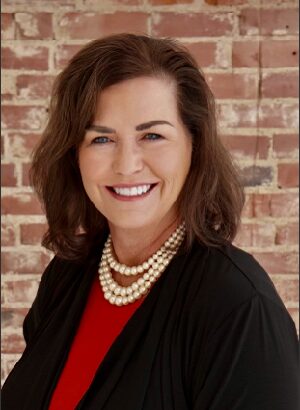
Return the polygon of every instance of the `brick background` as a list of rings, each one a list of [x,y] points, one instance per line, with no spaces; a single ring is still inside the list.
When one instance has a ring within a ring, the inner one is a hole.
[[[243,222],[235,243],[253,254],[267,270],[294,320],[298,330],[298,182],[298,6],[296,0],[63,0],[3,0],[1,26],[2,40],[2,132],[1,141],[2,175],[2,350],[3,356],[1,377],[3,381],[24,349],[21,327],[23,319],[35,296],[41,274],[52,255],[40,247],[40,238],[46,227],[42,209],[29,186],[27,173],[32,149],[37,142],[46,120],[50,89],[54,78],[76,51],[90,39],[117,32],[128,31],[175,37],[181,40],[195,56],[216,96],[221,136],[240,168],[246,188],[247,198],[243,213]]]

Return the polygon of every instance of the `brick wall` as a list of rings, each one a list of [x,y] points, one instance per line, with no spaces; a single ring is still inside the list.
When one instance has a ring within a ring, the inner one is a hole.
[[[1,147],[2,163],[2,299],[3,319],[2,324],[3,380],[24,349],[21,328],[23,319],[35,296],[42,271],[52,256],[40,247],[40,238],[45,229],[45,221],[41,208],[28,185],[28,171],[31,150],[38,140],[45,122],[50,89],[53,79],[74,53],[89,40],[115,32],[132,31],[179,38],[192,52],[203,69],[217,99],[220,130],[223,138],[239,165],[246,185],[247,199],[243,215],[243,224],[235,243],[254,254],[269,273],[298,327],[298,142],[297,137],[298,125],[297,108],[298,87],[297,0],[291,0],[46,0],[2,0],[2,7],[2,131]]]

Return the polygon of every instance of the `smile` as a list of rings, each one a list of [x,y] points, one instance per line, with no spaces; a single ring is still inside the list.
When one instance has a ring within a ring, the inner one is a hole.
[[[112,188],[118,195],[129,196],[133,196],[142,195],[149,191],[151,187],[150,183],[149,185],[145,185],[132,187],[128,188],[122,188],[112,187]]]
[[[107,188],[111,193],[114,197],[116,197],[120,199],[126,199],[128,200],[133,199],[142,198],[148,195],[149,193],[157,184],[142,184],[144,185],[128,186],[117,186],[107,187]]]

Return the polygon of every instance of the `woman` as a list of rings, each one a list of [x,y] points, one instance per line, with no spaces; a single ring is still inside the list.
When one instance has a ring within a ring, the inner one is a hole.
[[[294,324],[267,274],[251,256],[231,244],[237,229],[243,202],[243,194],[230,159],[217,137],[213,96],[194,60],[185,49],[173,41],[128,34],[120,34],[91,42],[76,55],[58,78],[53,91],[49,122],[33,159],[32,182],[44,205],[49,227],[42,244],[57,254],[44,272],[36,298],[24,321],[25,352],[3,386],[2,401],[4,410],[17,409],[117,409],[286,410],[296,410],[298,403],[297,377],[298,341]]]

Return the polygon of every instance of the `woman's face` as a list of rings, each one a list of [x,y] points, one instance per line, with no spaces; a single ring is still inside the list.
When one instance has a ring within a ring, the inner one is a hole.
[[[88,196],[95,206],[107,219],[113,229],[136,229],[159,226],[163,229],[177,217],[176,201],[183,186],[190,167],[192,146],[191,138],[181,121],[177,109],[176,88],[171,80],[148,77],[135,78],[108,87],[99,95],[94,123],[86,132],[84,140],[79,149],[79,166],[84,187]]]

